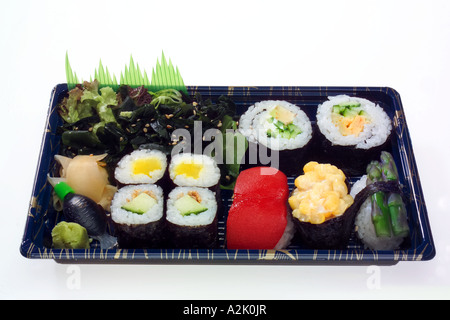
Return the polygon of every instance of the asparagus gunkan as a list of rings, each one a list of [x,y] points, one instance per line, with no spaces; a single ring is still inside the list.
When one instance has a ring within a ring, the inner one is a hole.
[[[397,193],[387,193],[379,191],[372,195],[372,219],[374,226],[376,235],[379,237],[386,237],[395,236],[406,237],[409,233],[407,218],[406,208],[403,200],[401,194]],[[383,151],[380,157],[380,161],[371,161],[367,167],[367,184],[371,184],[375,182],[382,181],[386,182],[393,181],[398,182],[398,172],[393,157],[389,152]]]

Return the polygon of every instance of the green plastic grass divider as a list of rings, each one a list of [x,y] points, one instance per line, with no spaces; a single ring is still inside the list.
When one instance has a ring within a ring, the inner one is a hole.
[[[174,67],[170,59],[168,63],[164,55],[164,52],[162,52],[161,62],[157,59],[156,67],[152,69],[151,80],[149,79],[146,71],[140,69],[139,64],[135,63],[133,58],[131,55],[129,66],[125,65],[124,71],[120,75],[120,82],[118,82],[116,76],[110,73],[107,67],[103,66],[101,59],[98,68],[94,72],[94,79],[90,76],[90,82],[97,78],[100,87],[110,86],[116,91],[120,85],[127,85],[134,87],[144,86],[148,90],[154,92],[165,89],[176,89],[187,93],[186,87],[179,71],[178,67]],[[70,90],[80,83],[76,74],[72,69],[69,60],[67,51],[66,54],[65,67],[67,83]]]
[[[70,90],[74,88],[77,83],[79,83],[76,73],[74,73],[70,65],[69,58],[68,59],[68,54],[66,51],[65,66],[66,76],[66,80],[68,85],[68,89]]]

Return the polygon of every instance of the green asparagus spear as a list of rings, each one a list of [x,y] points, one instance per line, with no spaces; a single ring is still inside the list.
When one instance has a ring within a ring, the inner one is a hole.
[[[387,203],[389,208],[391,224],[394,236],[407,236],[409,233],[409,229],[407,221],[407,217],[406,208],[402,198],[400,194],[395,193],[391,193],[388,197]],[[381,154],[382,176],[384,181],[389,181],[391,180],[398,181],[398,171],[392,156],[390,153],[383,151]]]
[[[375,161],[371,161],[367,167],[367,171],[368,179],[367,184],[369,184],[377,181],[381,181],[382,177],[381,168],[381,166],[379,162],[374,160]]]
[[[388,198],[388,206],[390,214],[391,223],[392,229],[394,236],[399,236],[404,237],[408,236],[409,232],[409,228],[406,217],[407,218],[405,205],[400,194],[395,193],[391,193]]]
[[[391,231],[389,214],[389,209],[386,204],[386,197],[385,193],[380,191],[373,194],[371,198],[372,200],[372,219],[374,226],[376,235],[379,237],[388,237],[391,235]],[[377,161],[372,161],[367,168],[367,177],[368,175],[367,185],[377,181],[382,181],[381,164]]]
[[[398,172],[393,158],[391,154],[385,151],[381,151],[381,157],[380,155],[383,180],[386,181],[397,181],[398,179]]]

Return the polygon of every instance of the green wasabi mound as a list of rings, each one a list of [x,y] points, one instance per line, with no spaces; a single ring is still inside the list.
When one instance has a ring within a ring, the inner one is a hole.
[[[53,228],[52,233],[53,247],[57,249],[90,249],[90,240],[86,229],[77,223],[69,222],[62,221]]]

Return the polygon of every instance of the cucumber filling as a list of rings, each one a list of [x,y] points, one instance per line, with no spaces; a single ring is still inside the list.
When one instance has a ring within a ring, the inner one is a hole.
[[[299,127],[292,123],[286,124],[281,121],[274,118],[275,117],[269,117],[268,122],[274,125],[274,127],[270,129],[268,129],[266,133],[268,138],[274,138],[279,137],[287,139],[291,139],[302,133],[301,129]]]
[[[203,212],[208,210],[209,209],[198,202],[197,201],[197,200],[192,197],[188,195],[184,195],[184,196],[176,200],[174,205],[181,215],[185,216],[193,214],[196,215]]]
[[[157,202],[154,198],[147,194],[148,193],[142,192],[144,193],[141,193],[136,197],[122,206],[122,209],[138,214],[143,214],[150,210]]]

